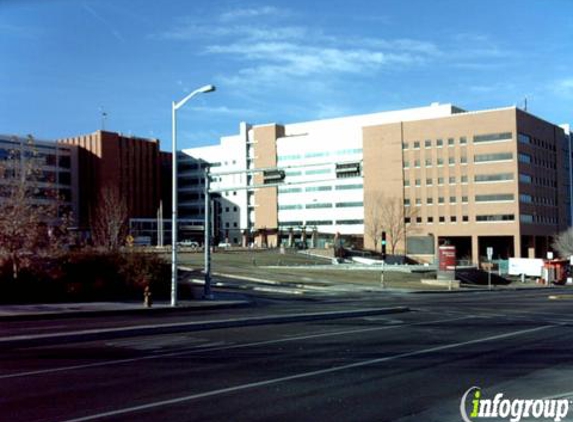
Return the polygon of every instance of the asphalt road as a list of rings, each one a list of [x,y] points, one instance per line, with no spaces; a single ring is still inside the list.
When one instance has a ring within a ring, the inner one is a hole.
[[[449,294],[379,295],[371,293],[349,299],[266,301],[253,308],[174,314],[151,318],[129,316],[1,323],[2,336],[36,333],[55,333],[87,328],[162,324],[194,320],[208,320],[345,309],[350,310],[401,305],[410,307],[412,312],[328,320],[321,320],[162,334],[149,333],[143,336],[3,349],[0,353],[0,420],[19,421],[278,421],[462,421],[459,410],[461,397],[471,386],[480,386],[485,396],[503,392],[505,396],[527,399],[563,396],[573,398],[573,331],[573,300],[548,300],[549,291],[541,290]],[[573,404],[567,420],[573,421]]]

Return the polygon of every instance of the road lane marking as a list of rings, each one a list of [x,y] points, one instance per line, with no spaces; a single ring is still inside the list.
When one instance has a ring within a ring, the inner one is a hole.
[[[74,365],[56,368],[16,373],[12,374],[0,375],[0,380],[5,379],[33,376],[61,372],[84,369],[122,364],[155,359],[181,356],[196,353],[220,351],[258,346],[269,345],[293,341],[360,333],[385,330],[405,327],[438,323],[452,322],[461,320],[470,319],[471,317],[466,316],[441,320],[426,321],[407,324],[398,324],[381,327],[373,327],[312,334],[290,337],[280,339],[270,340],[208,348],[203,348],[195,350],[189,350],[177,352],[164,353],[160,353],[149,356],[139,357],[87,364]]]
[[[556,327],[552,325],[547,325],[530,329],[516,331],[508,333],[434,347],[412,352],[402,353],[397,355],[363,361],[319,370],[304,372],[288,376],[271,379],[234,386],[160,401],[124,408],[87,416],[65,420],[59,422],[85,422],[108,417],[116,416],[168,406],[199,399],[211,397],[280,383],[334,373],[391,361],[404,358],[443,351],[460,347],[514,337],[544,330]]]

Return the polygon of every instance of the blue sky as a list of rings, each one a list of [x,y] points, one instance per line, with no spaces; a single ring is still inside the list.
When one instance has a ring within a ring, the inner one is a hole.
[[[195,88],[212,82],[218,91],[196,97],[178,112],[179,148],[216,144],[220,136],[237,133],[240,120],[256,124],[275,122],[285,123],[427,105],[433,101],[450,102],[469,110],[519,105],[528,97],[529,111],[554,123],[573,123],[573,0],[409,0],[358,0],[220,1],[192,0],[0,0],[0,133],[26,135],[49,139],[89,133],[101,128],[101,108],[108,114],[106,129],[139,136],[160,138],[164,150],[170,150],[172,100],[179,100]]]

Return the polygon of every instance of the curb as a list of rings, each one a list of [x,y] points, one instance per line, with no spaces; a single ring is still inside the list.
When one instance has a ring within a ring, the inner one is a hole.
[[[328,320],[399,313],[410,312],[409,307],[396,307],[392,308],[377,308],[358,310],[321,312],[244,318],[196,322],[161,324],[130,327],[95,329],[64,333],[29,335],[22,335],[0,338],[0,347],[28,347],[77,342],[86,342],[98,340],[132,337],[154,334],[170,334],[186,332],[201,331],[215,329],[290,323],[297,322],[306,322],[320,320]]]
[[[103,310],[91,310],[51,311],[32,313],[24,313],[9,315],[0,315],[0,322],[19,321],[31,321],[57,319],[63,319],[83,317],[96,317],[109,316],[132,315],[147,315],[164,314],[182,312],[193,312],[206,310],[229,309],[246,307],[254,305],[251,301],[243,300],[239,301],[230,301],[226,303],[218,303],[217,301],[205,302],[199,306],[160,307],[142,308]]]

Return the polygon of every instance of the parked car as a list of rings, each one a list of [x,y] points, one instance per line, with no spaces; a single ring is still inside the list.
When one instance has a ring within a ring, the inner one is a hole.
[[[189,240],[184,240],[180,242],[178,242],[178,244],[179,246],[184,247],[189,247],[194,249],[199,248],[199,246],[198,242],[193,241]]]
[[[218,244],[218,247],[223,248],[230,248],[231,246],[231,244],[226,242],[222,242]]]

